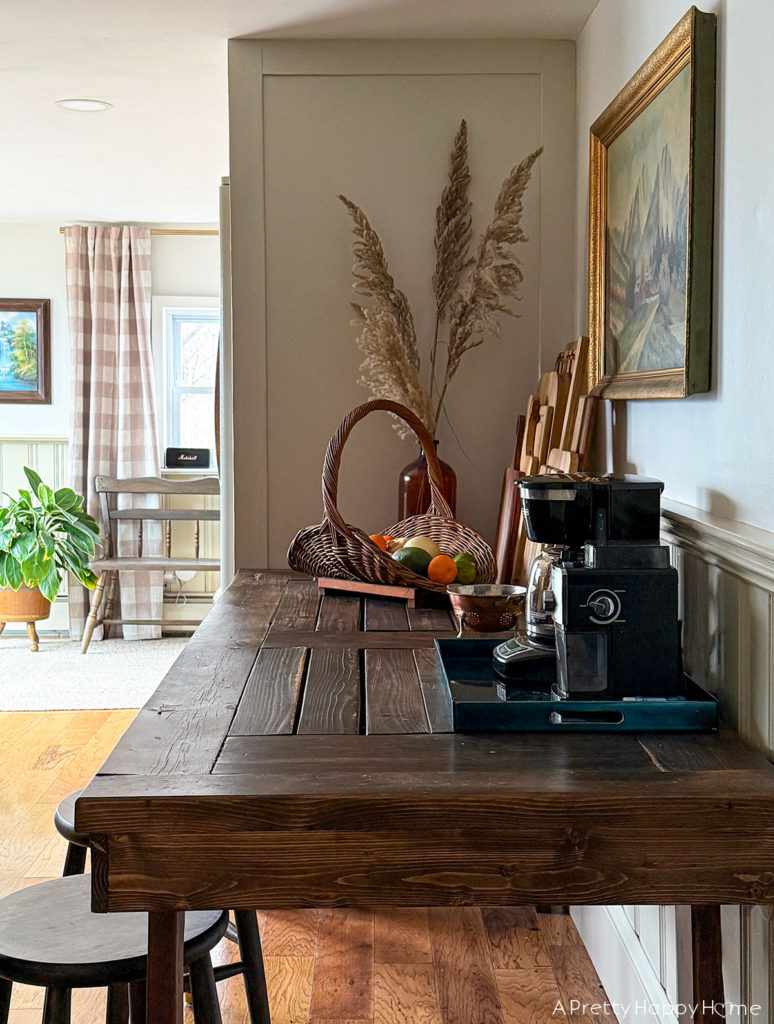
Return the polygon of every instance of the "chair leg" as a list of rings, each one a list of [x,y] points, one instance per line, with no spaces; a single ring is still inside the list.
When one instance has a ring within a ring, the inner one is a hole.
[[[0,621],[0,635],[2,635],[6,625],[6,621]]]
[[[120,983],[115,983],[108,986],[106,1020],[106,1024],[129,1024],[129,994],[128,985]]]
[[[63,877],[80,874],[84,874],[87,854],[87,848],[76,843],[68,842],[67,851],[63,871]]]
[[[90,611],[85,624],[82,642],[82,653],[86,653],[88,649],[94,629],[97,623],[99,608],[101,604],[104,591],[107,574],[106,569],[100,573],[92,601]]]
[[[108,585],[105,607],[104,618],[109,619],[113,617],[114,606],[115,602],[115,595],[118,578],[118,572],[114,570],[110,572],[110,581]],[[110,634],[111,626],[106,623],[103,627],[103,635],[104,639],[108,639]]]
[[[130,1012],[131,1024],[146,1024],[146,987],[144,981],[130,983],[129,988]]]
[[[195,1024],[222,1024],[222,1020],[211,959],[209,953],[189,965],[189,971]]]
[[[71,990],[67,988],[47,988],[45,997],[42,1024],[70,1024],[71,1016]]]
[[[0,1024],[8,1024],[12,991],[12,982],[4,978],[0,978]]]
[[[244,980],[249,1016],[251,1024],[270,1024],[270,1014],[262,952],[256,914],[255,911],[236,910],[235,919],[241,958],[245,966]]]
[[[39,648],[39,639],[34,622],[27,622],[26,626],[30,642],[30,648],[31,652],[37,652]]]

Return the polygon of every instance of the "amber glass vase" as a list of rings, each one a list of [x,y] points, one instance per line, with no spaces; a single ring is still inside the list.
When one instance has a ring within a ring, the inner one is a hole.
[[[427,461],[421,446],[418,456],[401,470],[399,481],[399,500],[398,517],[400,521],[415,515],[423,514],[427,511],[431,500]],[[442,460],[439,460],[442,472],[442,492],[452,510],[452,515],[456,515],[456,503],[457,481],[456,474],[452,467]],[[436,451],[438,446],[438,441],[434,440]]]

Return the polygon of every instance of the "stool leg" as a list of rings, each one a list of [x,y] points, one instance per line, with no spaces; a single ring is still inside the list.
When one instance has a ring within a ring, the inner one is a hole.
[[[86,653],[88,649],[94,629],[97,623],[99,608],[101,604],[105,586],[107,571],[102,571],[98,579],[91,605],[90,611],[85,624],[82,642],[82,653]]]
[[[189,965],[189,971],[195,1024],[223,1024],[219,1006],[213,968],[209,953]]]
[[[2,635],[6,625],[6,621],[0,621],[0,635]]]
[[[35,624],[34,622],[27,622],[26,626],[30,642],[30,650],[33,652],[37,652],[39,648],[39,640]]]
[[[235,919],[241,958],[245,966],[244,979],[250,1024],[270,1024],[270,1015],[260,938],[255,911],[236,910]]]
[[[4,978],[0,978],[0,1024],[8,1024],[12,991],[12,982]]]
[[[108,985],[106,1024],[129,1024],[129,996],[128,985],[120,983],[116,983]]]
[[[78,844],[68,842],[68,846],[63,871],[63,878],[72,875],[83,874],[85,870],[87,852],[87,848]]]
[[[146,1024],[146,988],[144,980],[130,983],[129,988],[129,993],[131,1024]]]
[[[71,990],[66,988],[47,988],[45,997],[42,1024],[70,1024],[71,1016]]]

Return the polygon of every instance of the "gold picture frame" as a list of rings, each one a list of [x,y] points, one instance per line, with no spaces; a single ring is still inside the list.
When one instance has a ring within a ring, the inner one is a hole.
[[[716,17],[691,8],[590,128],[589,245],[589,292],[590,384],[592,393],[610,399],[679,398],[710,389],[715,122],[715,69]]]

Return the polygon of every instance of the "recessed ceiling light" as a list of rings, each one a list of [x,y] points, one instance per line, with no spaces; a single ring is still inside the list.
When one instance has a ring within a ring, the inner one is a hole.
[[[112,108],[112,104],[106,101],[82,98],[73,98],[56,101],[56,105],[68,110],[81,111],[100,111],[107,110]]]

